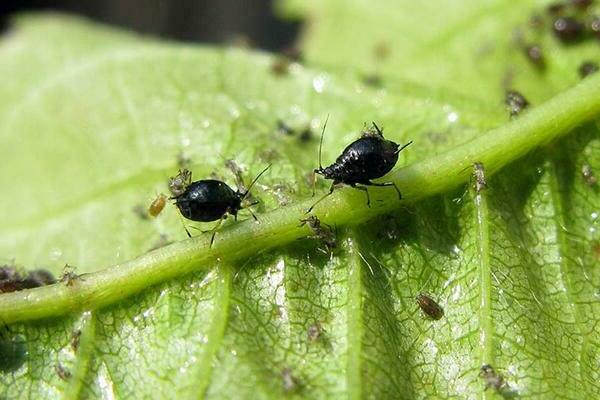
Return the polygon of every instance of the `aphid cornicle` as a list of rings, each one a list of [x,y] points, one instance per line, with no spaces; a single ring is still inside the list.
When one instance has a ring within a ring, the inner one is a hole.
[[[370,180],[379,178],[390,172],[397,162],[399,153],[413,142],[411,141],[402,146],[384,138],[382,130],[373,122],[373,130],[364,131],[362,136],[347,146],[333,164],[323,168],[321,159],[323,138],[327,120],[324,125],[319,148],[319,168],[314,170],[313,172],[333,181],[328,193],[320,199],[307,210],[307,214],[321,201],[332,193],[335,187],[344,184],[365,192],[367,197],[367,206],[370,206],[370,197],[366,186],[378,186],[383,187],[392,186],[397,192],[400,199],[402,198],[400,191],[394,182],[387,182],[377,183]]]
[[[177,186],[173,192],[175,203],[183,217],[194,221],[203,222],[220,221],[213,230],[210,244],[212,245],[217,229],[228,214],[232,214],[237,221],[237,211],[255,204],[252,203],[246,206],[242,204],[248,195],[251,188],[256,182],[270,167],[270,164],[252,181],[247,190],[241,191],[235,191],[225,183],[221,181],[213,179],[201,180],[186,184],[184,188]],[[182,182],[191,181],[191,174],[188,170],[189,175]],[[249,210],[255,220],[256,216]]]

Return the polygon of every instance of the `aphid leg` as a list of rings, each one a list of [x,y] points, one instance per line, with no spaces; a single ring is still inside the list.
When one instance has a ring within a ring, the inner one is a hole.
[[[314,197],[316,193],[316,183],[317,177],[316,170],[314,170],[313,169],[311,178],[312,180],[312,197]]]
[[[184,221],[181,217],[181,215],[179,215],[180,220],[183,227],[184,227],[184,231],[185,230],[188,237],[189,238],[193,237],[192,236],[186,226]]]
[[[357,186],[354,184],[350,186],[352,187],[365,192],[367,199],[367,206],[370,207],[370,196],[367,188],[363,186]]]
[[[250,208],[248,208],[248,210],[251,215],[256,222],[259,222],[257,217],[256,216]]]
[[[219,220],[218,222],[212,230],[211,229],[212,234],[210,243],[209,247],[212,248],[217,231],[222,224],[225,219],[227,218],[227,214],[224,214]]]
[[[243,208],[248,210],[255,221],[258,222],[258,220],[256,216],[253,212],[250,207],[257,205],[261,202],[258,201],[255,201],[251,203],[244,206],[245,207]],[[237,222],[237,214],[234,214],[234,217]]]
[[[363,183],[363,185],[370,186],[386,187],[393,186],[397,193],[399,197],[399,200],[403,199],[400,191],[396,184],[393,182],[386,182],[380,183],[370,182],[368,183]]]
[[[337,182],[334,181],[331,186],[329,192],[322,197],[318,200],[307,210],[305,214],[309,214],[317,204],[333,193],[335,186],[336,188]]]

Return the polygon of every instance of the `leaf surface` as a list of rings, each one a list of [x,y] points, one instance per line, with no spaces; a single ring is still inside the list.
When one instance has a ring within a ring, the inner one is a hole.
[[[285,396],[308,398],[357,398],[494,397],[478,376],[480,364],[492,363],[507,380],[512,394],[528,397],[592,398],[598,395],[597,287],[599,283],[598,222],[600,194],[580,177],[584,164],[600,172],[598,125],[592,121],[561,141],[539,150],[488,178],[488,189],[476,194],[469,184],[358,225],[338,226],[338,249],[332,258],[318,250],[319,243],[308,238],[252,257],[197,265],[197,272],[150,287],[121,302],[80,314],[12,325],[1,347],[0,380],[2,395],[9,398],[141,398],[150,397],[269,398]],[[318,135],[325,118],[330,115],[322,158],[331,162],[370,119],[384,124],[386,137],[397,142],[416,141],[400,156],[399,167],[436,155],[507,122],[500,82],[505,69],[525,63],[513,49],[497,50],[477,68],[472,50],[492,39],[507,43],[511,24],[521,22],[530,5],[507,2],[467,2],[455,11],[451,4],[413,7],[412,13],[383,2],[310,2],[298,4],[297,12],[310,12],[312,24],[304,45],[311,71],[293,63],[289,76],[273,76],[271,56],[247,51],[157,42],[62,16],[24,16],[0,46],[0,72],[12,80],[0,88],[0,155],[7,167],[0,171],[0,183],[11,195],[0,197],[0,252],[20,265],[47,268],[58,274],[66,262],[84,274],[135,258],[155,246],[187,238],[172,204],[157,219],[142,219],[132,210],[138,203],[146,207],[177,170],[180,153],[190,158],[196,180],[215,172],[233,186],[233,177],[223,166],[223,158],[234,158],[244,169],[248,181],[270,162],[274,164],[252,192],[261,202],[258,212],[268,212],[311,196],[306,174],[317,164]],[[519,80],[539,79],[525,87],[537,104],[576,82],[570,53],[546,38],[557,49],[556,64],[544,77],[528,69]],[[381,67],[385,88],[372,89],[354,79],[371,70],[372,38],[387,25],[382,41],[405,37]],[[445,318],[434,322],[423,317],[413,298],[420,292],[430,293],[445,309]],[[313,129],[313,138],[307,142],[277,131],[277,120]],[[341,13],[339,32],[334,32],[333,13]],[[578,47],[577,57],[586,57],[588,44]],[[445,69],[435,65],[433,59],[446,59]],[[61,380],[59,370],[69,371],[72,378]],[[320,332],[316,341],[308,337],[309,329]],[[226,228],[215,239],[228,241]],[[71,343],[80,330],[79,347]],[[342,66],[340,60],[357,60]]]

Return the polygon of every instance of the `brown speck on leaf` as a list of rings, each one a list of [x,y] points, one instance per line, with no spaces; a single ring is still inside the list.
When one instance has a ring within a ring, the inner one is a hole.
[[[164,208],[166,204],[167,196],[161,193],[154,199],[148,208],[147,212],[150,216],[155,217],[156,217],[161,213]]]
[[[416,298],[417,303],[422,311],[427,316],[432,319],[437,320],[441,319],[444,315],[444,310],[433,298],[426,294],[420,293]]]
[[[586,61],[581,64],[578,70],[579,74],[582,79],[598,71],[599,67],[597,63],[590,61]]]
[[[498,374],[492,366],[488,364],[484,364],[480,369],[479,376],[484,380],[485,384],[485,390],[492,388],[499,392],[506,390],[508,386],[502,375]]]
[[[477,162],[473,164],[473,175],[475,179],[474,185],[477,193],[481,192],[487,188],[487,184],[485,176],[485,170],[483,164],[479,162]]]
[[[71,347],[73,351],[77,351],[79,347],[80,342],[80,338],[82,333],[80,329],[77,329],[72,332],[71,341]]]
[[[55,371],[59,378],[65,381],[66,381],[70,379],[72,375],[70,371],[64,367],[59,363],[58,362],[55,366]]]
[[[597,185],[598,181],[592,170],[591,166],[587,164],[586,164],[582,166],[582,168],[581,173],[585,183],[589,186],[593,186]]]
[[[281,371],[282,382],[283,388],[285,392],[290,392],[298,390],[300,386],[299,380],[292,374],[292,371],[288,366]]]
[[[141,204],[136,204],[132,209],[133,212],[142,220],[147,220],[149,219],[149,215],[147,210],[145,206]]]

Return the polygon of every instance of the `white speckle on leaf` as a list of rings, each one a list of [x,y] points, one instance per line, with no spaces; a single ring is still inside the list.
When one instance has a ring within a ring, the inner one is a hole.
[[[106,400],[111,400],[115,399],[115,397],[112,379],[111,379],[105,363],[102,362],[98,371],[97,378],[98,386],[102,394],[102,398]]]
[[[62,250],[58,248],[53,248],[50,252],[50,258],[53,260],[58,260],[62,255]]]
[[[288,319],[287,309],[285,305],[286,294],[284,282],[285,272],[285,263],[284,259],[280,259],[275,266],[275,268],[269,272],[268,278],[270,282],[270,286],[277,288],[275,294],[275,306],[277,306],[279,310],[279,315],[282,320],[287,321]]]
[[[323,75],[317,75],[313,80],[313,89],[318,93],[322,93],[325,85],[325,76]]]

